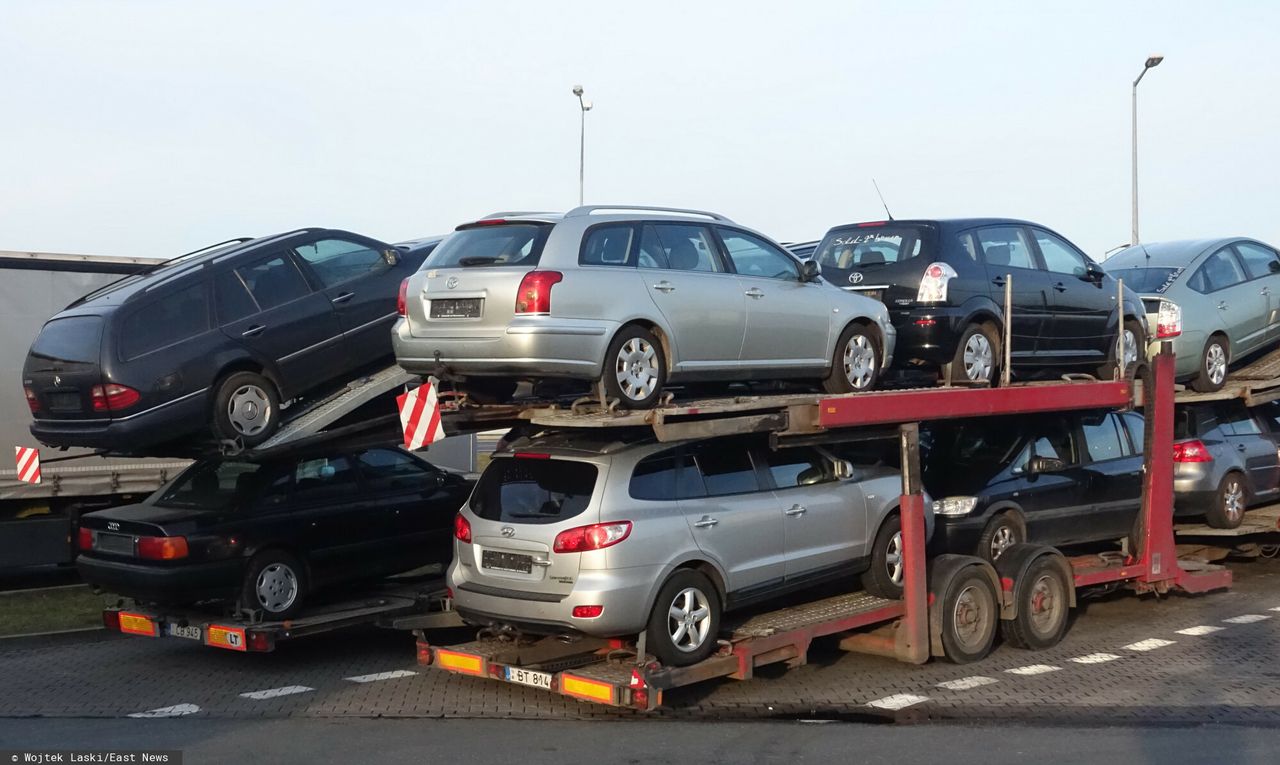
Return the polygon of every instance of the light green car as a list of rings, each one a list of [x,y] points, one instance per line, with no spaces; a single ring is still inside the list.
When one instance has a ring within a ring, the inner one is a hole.
[[[1107,272],[1141,295],[1148,314],[1152,344],[1172,338],[1177,359],[1176,373],[1179,380],[1188,380],[1195,390],[1206,392],[1220,389],[1227,378],[1228,364],[1280,341],[1280,256],[1273,247],[1248,238],[1222,238],[1145,244],[1128,247],[1103,262]]]

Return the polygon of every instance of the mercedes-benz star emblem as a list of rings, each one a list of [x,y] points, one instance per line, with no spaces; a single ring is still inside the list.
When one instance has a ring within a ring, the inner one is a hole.
[[[55,387],[56,386],[60,386],[62,382],[60,376],[55,375],[54,380]]]
[[[458,286],[459,282],[458,278],[455,276],[449,276],[445,283],[446,288],[450,289],[454,289]]]
[[[515,529],[509,526],[505,526],[501,528],[500,532],[503,537],[507,537],[509,538],[515,536]]]
[[[859,272],[855,272],[849,275],[848,280],[852,284],[856,284],[860,283],[863,279],[863,275]]]

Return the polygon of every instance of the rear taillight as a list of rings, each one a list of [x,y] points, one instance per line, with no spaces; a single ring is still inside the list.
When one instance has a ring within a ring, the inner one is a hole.
[[[1179,336],[1182,332],[1182,313],[1179,305],[1167,300],[1161,300],[1158,305],[1156,338],[1169,338]]]
[[[124,410],[140,401],[140,393],[136,390],[119,384],[94,385],[91,389],[92,408],[96,412],[111,412]]]
[[[563,280],[563,274],[555,271],[531,271],[525,275],[520,284],[515,303],[515,313],[519,314],[536,313],[550,313],[551,307],[551,291],[553,286]]]
[[[405,278],[400,284],[398,293],[397,304],[397,311],[398,315],[403,317],[407,315],[407,298],[409,279]]]
[[[558,534],[553,542],[553,550],[558,553],[584,552],[606,548],[619,543],[628,537],[632,527],[630,520],[617,522],[596,524],[569,529]]]
[[[577,606],[573,607],[571,614],[573,618],[598,618],[603,612],[603,605],[586,605],[584,606]]]
[[[457,540],[468,544],[472,542],[472,532],[470,522],[460,513],[455,516],[454,529],[454,535]]]
[[[1173,443],[1173,461],[1179,463],[1201,463],[1214,461],[1212,456],[1203,442],[1199,439]]]
[[[186,538],[181,536],[161,537],[148,537],[137,537],[136,544],[136,553],[139,558],[154,560],[172,560],[186,558],[189,552]]]
[[[93,545],[93,536],[91,530],[81,526],[78,531],[78,537],[77,546],[79,550],[86,551],[91,550]]]
[[[946,302],[949,281],[957,276],[956,272],[948,263],[934,262],[927,266],[921,279],[916,300],[920,302]]]
[[[33,390],[29,387],[24,387],[25,396],[32,415],[40,412],[40,406],[38,398]]]

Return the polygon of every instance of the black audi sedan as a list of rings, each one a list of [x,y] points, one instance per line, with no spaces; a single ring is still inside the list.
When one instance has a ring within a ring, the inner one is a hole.
[[[993,561],[1011,545],[1023,541],[1062,546],[1122,539],[1131,533],[1141,507],[1143,464],[1143,419],[1139,414],[1102,412],[1042,415],[1013,418],[989,418],[929,424],[921,433],[922,481],[934,501],[935,530],[931,542],[937,552],[971,553]]]
[[[1126,365],[1136,363],[1146,354],[1146,312],[1138,295],[1126,288],[1122,311],[1117,309],[1118,283],[1071,242],[1040,224],[1004,218],[944,220],[897,220],[840,225],[828,231],[813,255],[826,279],[845,289],[876,297],[886,304],[897,333],[895,365],[947,371],[955,383],[991,383],[998,379],[1003,359],[1005,283],[1012,283],[1011,366],[1015,374],[1062,370],[1112,376],[1119,332],[1123,332]]]
[[[336,584],[374,579],[451,559],[454,516],[470,493],[473,482],[462,475],[440,469],[400,449],[374,448],[367,450],[315,452],[271,460],[214,459],[197,462],[142,503],[85,514],[80,521],[77,565],[83,579],[95,587],[141,601],[176,605],[216,600],[231,602],[278,620],[295,615],[313,593]]]
[[[400,282],[417,269],[435,242],[421,239],[398,247],[342,230],[310,228],[254,239],[239,239],[192,252],[117,281],[83,297],[48,321],[32,344],[23,371],[25,392],[34,420],[30,431],[39,442],[56,447],[89,447],[124,454],[157,454],[156,445],[177,442],[201,431],[251,447],[268,439],[280,425],[282,404],[380,361],[392,362],[391,333]]]

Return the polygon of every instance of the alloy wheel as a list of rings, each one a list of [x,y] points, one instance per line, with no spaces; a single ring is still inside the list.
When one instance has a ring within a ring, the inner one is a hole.
[[[1242,516],[1245,508],[1245,499],[1243,486],[1238,478],[1229,478],[1222,499],[1224,516],[1233,523]]]
[[[902,534],[900,530],[892,536],[888,546],[885,560],[887,572],[890,579],[895,585],[901,585],[904,569]]]
[[[846,345],[843,354],[843,365],[844,373],[851,387],[856,390],[864,390],[868,388],[873,380],[876,369],[876,355],[874,345],[866,335],[860,334],[854,334]]]
[[[711,622],[711,609],[707,596],[700,590],[690,587],[680,591],[673,600],[668,612],[668,633],[672,644],[681,652],[692,653],[698,650],[709,637]]]
[[[279,613],[288,609],[296,600],[298,593],[298,580],[296,574],[288,565],[281,563],[273,563],[263,568],[259,574],[255,586],[255,592],[260,605],[269,613]]]
[[[1007,525],[1002,525],[995,531],[990,545],[991,559],[995,561],[1002,553],[1016,542],[1016,537],[1013,529]]]
[[[1137,338],[1134,332],[1129,329],[1125,329],[1123,335],[1123,346],[1122,353],[1123,367],[1126,371],[1138,362],[1138,347]]]
[[[1217,342],[1213,342],[1207,347],[1205,355],[1205,368],[1208,377],[1214,386],[1219,385],[1225,380],[1227,372],[1227,359],[1225,349]]]
[[[254,436],[266,428],[271,418],[272,410],[270,399],[265,391],[257,385],[241,385],[235,390],[228,401],[227,410],[229,422],[238,434],[245,436]]]
[[[651,395],[657,385],[659,374],[657,352],[653,345],[638,337],[632,337],[625,342],[619,350],[615,363],[615,372],[619,387],[630,400],[641,401]]]

